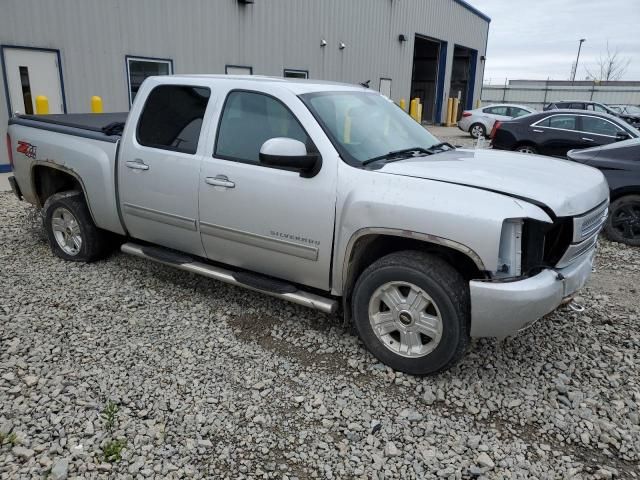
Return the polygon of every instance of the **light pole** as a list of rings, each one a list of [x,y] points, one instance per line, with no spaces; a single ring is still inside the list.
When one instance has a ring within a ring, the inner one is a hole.
[[[580,55],[582,43],[586,41],[586,40],[587,39],[583,38],[579,40],[579,46],[578,50],[577,57],[575,64],[571,81],[574,82],[577,73],[578,63]]]

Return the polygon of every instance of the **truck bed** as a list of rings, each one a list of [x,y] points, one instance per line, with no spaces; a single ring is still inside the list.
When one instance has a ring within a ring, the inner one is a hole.
[[[116,113],[109,113],[95,114],[91,113],[69,114],[31,115],[17,115],[9,119],[9,125],[16,124],[30,127],[106,141],[115,142],[119,139],[129,112],[118,112]]]

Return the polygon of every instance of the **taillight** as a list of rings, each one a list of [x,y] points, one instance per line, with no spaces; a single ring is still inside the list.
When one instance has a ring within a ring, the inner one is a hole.
[[[14,165],[13,158],[11,143],[11,138],[9,134],[7,132],[6,137],[6,142],[7,150],[8,154],[9,164],[12,170],[14,169]]]
[[[493,126],[489,136],[490,138],[494,138],[496,131],[500,128],[501,124],[501,122],[500,121],[496,121]]]
[[[465,111],[462,113],[462,117],[468,117],[472,115],[472,113]]]

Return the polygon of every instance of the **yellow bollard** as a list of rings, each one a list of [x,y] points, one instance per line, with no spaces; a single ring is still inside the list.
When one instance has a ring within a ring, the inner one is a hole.
[[[480,108],[481,106],[481,100],[479,99],[477,99],[476,104],[476,108]]]
[[[406,112],[406,102],[404,98],[401,98],[399,102],[399,106],[402,110]]]
[[[36,104],[36,114],[41,115],[49,114],[49,106],[48,99],[47,97],[42,95],[38,95],[35,102]]]
[[[417,117],[418,103],[419,102],[418,98],[415,98],[411,100],[409,113],[412,118],[417,121]]]
[[[459,100],[458,98],[454,98],[453,103],[452,123],[453,126],[457,125],[458,114],[459,104]]]
[[[418,123],[422,124],[422,120],[423,106],[419,101],[418,104],[418,113],[417,111],[418,117]]]
[[[447,101],[447,114],[445,126],[451,126],[452,122],[453,104],[453,98],[449,97]]]
[[[103,105],[102,98],[99,96],[92,96],[91,99],[91,112],[94,113],[103,113]]]

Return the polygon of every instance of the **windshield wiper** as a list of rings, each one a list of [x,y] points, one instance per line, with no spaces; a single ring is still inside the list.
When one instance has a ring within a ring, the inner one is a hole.
[[[433,153],[422,147],[413,147],[411,148],[403,149],[389,152],[386,154],[368,159],[362,162],[363,166],[379,160],[386,160],[396,158],[410,157],[414,156],[413,153],[421,153],[426,154]]]
[[[368,159],[362,162],[363,167],[364,166],[374,162],[382,160],[386,160],[410,158],[417,155],[414,153],[423,154],[432,154],[451,149],[456,149],[452,145],[446,142],[442,142],[427,148],[419,147],[415,147],[398,150],[389,152],[386,154]],[[442,147],[448,147],[445,149]]]

